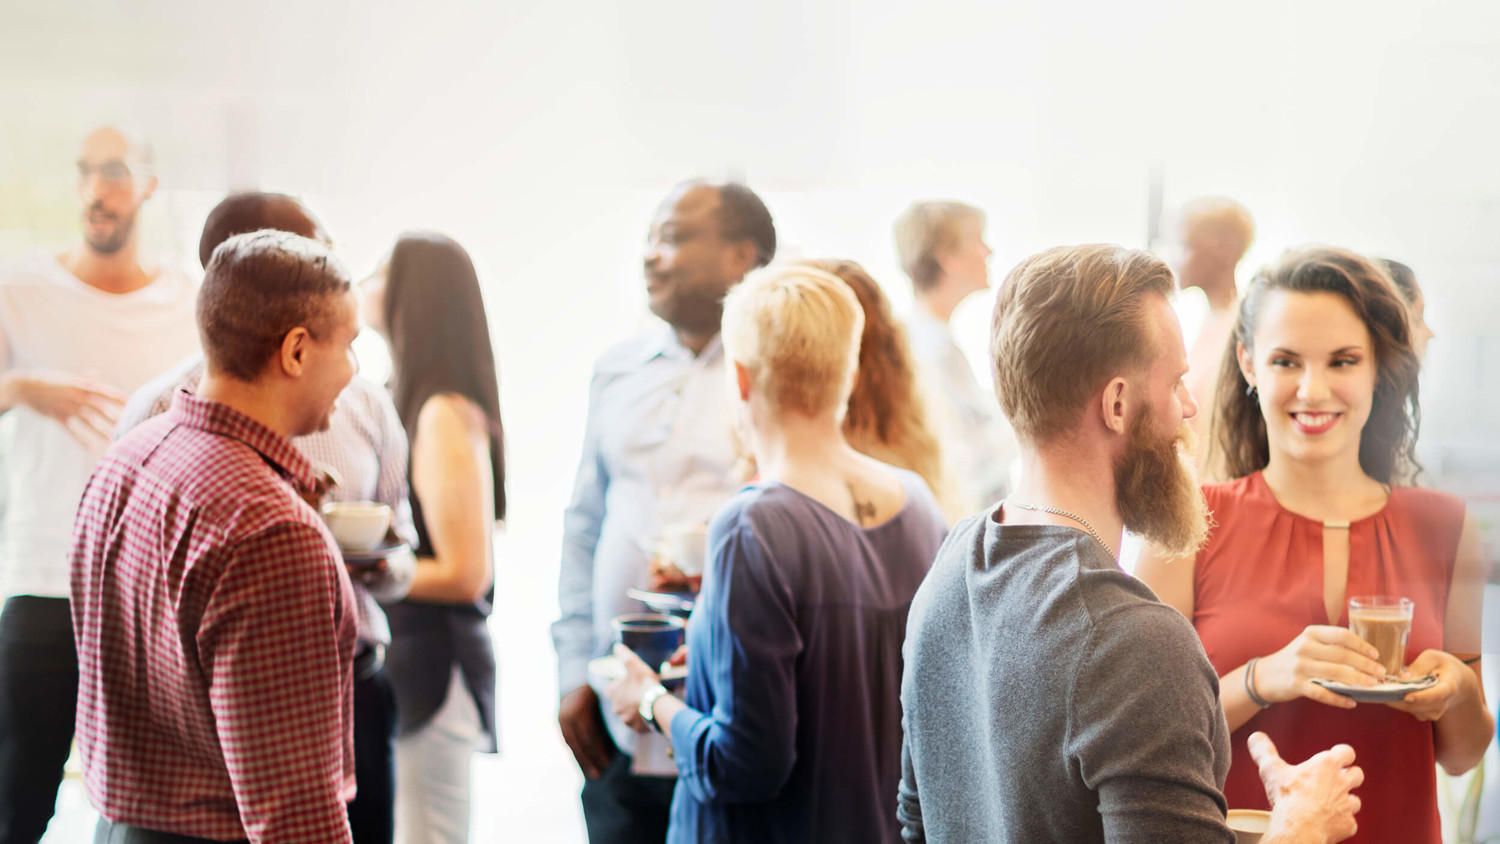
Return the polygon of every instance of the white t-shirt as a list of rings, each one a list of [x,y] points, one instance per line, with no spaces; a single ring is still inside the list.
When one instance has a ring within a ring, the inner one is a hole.
[[[959,497],[957,512],[948,512],[949,519],[983,510],[1007,495],[1012,484],[1013,467],[1020,453],[1016,438],[991,391],[981,388],[968,359],[955,342],[948,326],[920,306],[913,309],[906,324],[912,353],[927,387],[929,410],[943,450],[945,472]]]
[[[200,347],[195,320],[196,286],[182,271],[165,268],[149,286],[127,294],[105,293],[84,283],[51,258],[38,258],[0,271],[0,369],[43,370],[90,377],[128,394]],[[0,594],[68,597],[70,576],[68,558],[75,510],[101,451],[86,450],[58,423],[22,405],[0,415],[0,498]]]

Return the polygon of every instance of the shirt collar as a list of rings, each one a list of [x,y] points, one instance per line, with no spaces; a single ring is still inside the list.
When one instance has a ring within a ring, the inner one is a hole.
[[[908,326],[917,328],[928,332],[945,334],[949,333],[949,327],[947,323],[941,320],[919,304],[914,303],[907,320]]]
[[[316,488],[316,476],[312,463],[286,438],[276,433],[250,417],[224,404],[197,397],[185,389],[178,389],[170,412],[178,424],[210,433],[239,440],[256,451],[275,469],[301,490],[311,490]]]
[[[674,330],[669,326],[664,326],[661,330],[652,335],[643,348],[642,363],[647,363],[659,357],[666,357],[678,360],[693,361],[695,357],[691,350],[680,343]],[[695,358],[707,364],[722,355],[721,334],[716,334]]]

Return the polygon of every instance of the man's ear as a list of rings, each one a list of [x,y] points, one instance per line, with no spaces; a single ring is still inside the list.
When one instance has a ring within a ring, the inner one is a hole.
[[[753,384],[753,376],[749,369],[742,363],[735,361],[733,364],[735,371],[737,389],[740,400],[748,402]]]
[[[739,278],[756,269],[759,259],[758,249],[752,240],[742,239],[731,244],[728,254],[729,267],[725,276],[732,278]]]
[[[932,254],[932,260],[938,267],[941,274],[940,278],[949,278],[952,274],[952,266],[954,259],[954,254],[952,250],[941,248],[936,248]]]
[[[147,180],[146,184],[142,190],[140,201],[143,203],[153,197],[159,185],[158,177],[153,173]]]
[[[307,356],[311,345],[312,337],[305,327],[298,326],[285,335],[282,342],[278,359],[282,372],[289,377],[301,377],[305,370],[307,363]]]
[[[1131,409],[1130,403],[1133,399],[1124,378],[1116,377],[1107,384],[1100,399],[1101,420],[1107,429],[1123,435],[1127,432]]]

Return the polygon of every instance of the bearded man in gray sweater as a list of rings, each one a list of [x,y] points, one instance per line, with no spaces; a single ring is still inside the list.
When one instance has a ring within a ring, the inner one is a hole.
[[[1117,566],[1117,553],[1124,528],[1184,554],[1200,546],[1208,526],[1205,509],[1190,468],[1189,420],[1198,408],[1183,384],[1188,365],[1181,330],[1168,301],[1175,287],[1169,268],[1149,253],[1105,245],[1056,248],[1024,260],[1006,278],[995,305],[991,343],[997,393],[1022,445],[1022,476],[1012,496],[991,511],[970,517],[953,529],[911,607],[901,699],[905,732],[898,815],[908,842],[1220,842],[1234,844],[1222,791],[1231,758],[1215,674],[1190,623]],[[1360,800],[1349,792],[1363,780],[1352,749],[1341,744],[1294,767],[1281,760],[1269,739],[1258,733],[1250,742],[1274,809],[1264,844],[1321,844],[1352,836]]]

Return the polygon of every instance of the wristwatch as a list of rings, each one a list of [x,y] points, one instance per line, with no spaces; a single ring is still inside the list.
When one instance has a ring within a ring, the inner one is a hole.
[[[643,694],[639,707],[639,713],[643,720],[654,730],[659,733],[664,732],[654,716],[654,705],[659,698],[670,693],[664,686],[658,684],[649,689]]]

